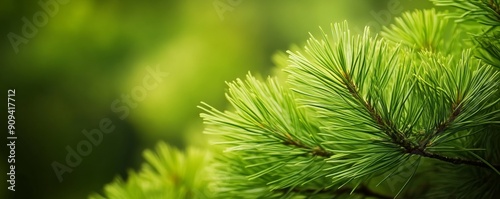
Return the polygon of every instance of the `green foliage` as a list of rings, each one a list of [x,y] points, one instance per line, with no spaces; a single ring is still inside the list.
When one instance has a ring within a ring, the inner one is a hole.
[[[455,8],[459,11],[457,13],[451,16],[459,22],[471,21],[482,25],[495,27],[500,25],[500,0],[431,0],[435,5],[440,6],[446,6]]]
[[[118,199],[145,198],[158,199],[173,198],[209,198],[209,193],[207,183],[206,165],[208,164],[209,157],[207,153],[191,148],[184,153],[161,142],[156,147],[156,151],[146,150],[143,155],[147,163],[144,164],[139,172],[130,171],[126,182],[118,176],[111,184],[104,186],[104,195],[92,194],[88,199],[114,198]]]
[[[218,197],[223,198],[254,198],[262,197],[269,198],[295,195],[302,190],[317,190],[328,183],[326,176],[328,172],[324,169],[329,165],[324,160],[332,154],[321,145],[322,139],[319,135],[322,131],[316,121],[309,118],[304,110],[299,108],[291,91],[280,86],[275,79],[269,79],[264,83],[249,75],[245,81],[241,80],[229,84],[228,99],[236,110],[224,113],[208,107],[203,108],[208,114],[202,114],[208,125],[206,133],[215,134],[222,138],[215,142],[225,148],[225,153],[221,154],[217,172],[218,179],[222,179],[216,185],[223,188]],[[288,190],[289,187],[296,187],[297,190]]]
[[[500,25],[500,0],[432,0],[437,6],[449,6],[458,9],[451,16],[457,22],[472,22],[471,24],[483,30],[476,33],[473,33],[475,42],[478,48],[477,53],[476,51],[477,56],[489,64],[500,68],[500,31],[498,28]]]
[[[496,32],[488,34],[486,34],[476,38],[476,42],[477,42],[479,47],[477,51],[479,57],[487,63],[498,68],[500,68],[500,31],[496,31]]]
[[[383,38],[371,35],[368,29],[361,35],[351,35],[346,23],[332,25],[331,35],[323,34],[320,40],[312,36],[303,50],[289,53],[288,84],[280,86],[272,78],[263,83],[250,75],[245,79],[229,84],[228,99],[235,110],[221,112],[207,106],[202,106],[206,113],[202,115],[207,126],[207,133],[216,135],[216,143],[223,147],[224,153],[220,155],[218,170],[221,176],[238,176],[216,182],[221,191],[220,198],[235,197],[247,198],[330,197],[343,194],[346,187],[354,194],[364,195],[356,191],[358,187],[365,188],[373,185],[372,180],[378,177],[383,177],[380,183],[393,177],[401,167],[409,167],[411,174],[398,192],[392,194],[397,197],[414,176],[427,176],[419,172],[419,166],[441,170],[441,161],[458,165],[455,170],[449,169],[441,175],[450,177],[468,172],[470,179],[464,191],[468,193],[456,197],[475,196],[487,196],[495,192],[484,193],[485,189],[491,191],[493,186],[486,186],[479,180],[498,172],[498,159],[481,157],[487,146],[487,141],[470,147],[467,142],[476,142],[474,135],[488,133],[485,129],[499,123],[498,96],[498,71],[473,57],[470,50],[457,47],[462,35],[456,37],[456,41],[442,41],[458,31],[456,26],[434,10],[406,13],[382,33]],[[441,190],[433,188],[418,194],[445,198],[450,194],[442,191],[459,188],[441,185]],[[498,178],[492,178],[492,184],[498,183]]]
[[[462,29],[458,28],[456,23],[442,16],[445,14],[437,14],[435,10],[431,9],[432,10],[417,10],[413,12],[409,12],[403,13],[403,15],[394,19],[395,22],[387,27],[384,27],[381,35],[388,40],[412,48],[419,50],[434,51],[446,53],[450,53],[458,51],[467,47],[472,47],[472,44],[467,44],[467,38]]]
[[[500,58],[498,51],[482,51],[488,48],[475,48],[475,44],[497,44],[488,37],[473,37],[484,32],[473,32],[447,19],[445,14],[430,10],[405,13],[379,35],[372,35],[367,27],[361,35],[351,34],[347,22],[333,24],[330,33],[310,37],[305,47],[288,52],[288,66],[283,69],[288,75],[280,75],[286,82],[272,77],[262,80],[250,74],[245,78],[228,83],[227,98],[231,105],[230,110],[220,111],[206,104],[200,106],[206,127],[205,133],[212,135],[214,158],[210,166],[212,198],[396,198],[493,198],[500,195],[500,152],[498,131],[500,123],[500,75],[497,68]],[[437,5],[451,5],[461,8],[476,6],[472,13],[461,15],[462,19],[485,17],[480,23],[493,26],[491,10],[478,5],[498,5],[497,1],[436,1]],[[282,54],[275,57],[278,63],[284,64]],[[167,161],[156,164],[151,160],[152,165],[167,166]],[[206,188],[207,184],[191,187]]]

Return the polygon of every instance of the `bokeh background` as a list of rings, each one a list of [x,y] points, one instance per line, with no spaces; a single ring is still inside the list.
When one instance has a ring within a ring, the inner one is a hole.
[[[319,25],[328,30],[330,23],[348,20],[352,29],[359,31],[368,23],[378,30],[404,11],[431,7],[430,2],[413,0],[361,0],[339,1],[320,0],[306,1],[197,0],[185,1],[155,0],[136,1],[128,0],[105,0],[69,1],[50,8],[56,14],[48,17],[46,23],[36,27],[37,31],[27,42],[17,45],[17,53],[8,36],[10,32],[23,37],[24,18],[32,22],[35,13],[46,12],[40,3],[58,2],[54,0],[29,1],[25,0],[2,0],[0,4],[1,37],[0,58],[0,90],[4,103],[7,97],[7,89],[16,88],[16,127],[18,139],[16,143],[16,193],[8,191],[6,180],[1,180],[0,198],[39,198],[43,199],[76,198],[86,198],[91,192],[100,192],[103,186],[119,174],[125,178],[128,169],[137,169],[142,162],[141,152],[162,140],[181,149],[189,145],[204,147],[208,141],[202,133],[203,127],[197,107],[202,101],[222,110],[227,106],[224,96],[225,82],[243,77],[248,71],[265,76],[272,74],[274,64],[271,57],[277,52],[286,51],[293,43],[301,46],[308,37],[308,33],[319,34]],[[68,145],[74,149],[80,141],[87,140],[82,131],[96,129],[103,118],[110,118],[116,128],[112,133],[104,135],[102,143],[94,148],[71,173],[64,173],[62,182],[58,181],[51,164],[56,161],[64,164]],[[147,68],[159,68],[168,75],[138,103],[122,121],[121,114],[111,110],[112,103],[142,84],[142,80],[148,73]],[[4,146],[1,150],[0,173],[6,173],[8,148]],[[7,116],[6,107],[2,105],[1,112]],[[0,126],[6,130],[6,118]]]

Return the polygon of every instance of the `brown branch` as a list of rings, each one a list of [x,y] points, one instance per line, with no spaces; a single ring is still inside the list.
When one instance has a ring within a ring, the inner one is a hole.
[[[447,119],[436,126],[434,131],[433,133],[428,135],[420,144],[420,148],[425,149],[429,144],[432,138],[433,138],[446,131],[455,120],[461,112],[462,108],[461,99],[462,98],[458,97],[457,102],[453,103],[452,108],[452,113],[449,115]]]
[[[283,133],[266,126],[268,126],[263,123],[259,123],[258,126],[268,131],[278,133],[276,134],[282,135],[285,139],[282,144],[289,146],[293,146],[297,148],[303,149],[309,152],[309,154],[313,155],[314,156],[318,156],[326,158],[328,158],[333,155],[333,153],[329,151],[326,150],[320,146],[313,146],[315,147],[308,146],[304,144],[298,140],[294,139],[289,133]]]
[[[486,4],[498,15],[500,15],[500,7],[493,2],[493,0],[490,0],[489,3]],[[500,18],[498,18],[499,19],[500,21]]]
[[[347,187],[343,187],[338,189],[333,188],[317,190],[318,189],[304,189],[294,188],[290,190],[291,189],[277,189],[273,191],[282,192],[291,192],[310,195],[315,194],[332,194],[332,196],[336,196],[340,195],[347,194],[351,195],[351,193],[368,197],[383,199],[393,199],[393,197],[392,196],[388,196],[374,191],[370,189],[366,186],[365,185],[361,185],[361,186],[355,189]]]
[[[289,145],[290,145],[298,148],[307,150],[311,154],[314,156],[318,156],[326,158],[328,158],[333,155],[333,153],[324,149],[321,147],[320,146],[312,147],[306,145],[297,140],[293,139],[289,134],[286,134],[287,140],[282,144]]]
[[[343,73],[342,74],[344,78],[344,83],[349,92],[368,112],[371,117],[379,127],[384,132],[391,138],[393,142],[397,143],[401,143],[402,140],[406,140],[402,134],[395,131],[394,131],[392,127],[394,126],[391,121],[387,120],[384,120],[380,114],[378,114],[375,108],[361,97],[358,92],[357,87],[352,80],[352,79],[349,74]]]
[[[474,160],[470,160],[453,157],[449,157],[441,155],[428,152],[420,148],[409,148],[405,149],[405,152],[411,154],[419,155],[425,157],[436,159],[450,163],[458,165],[463,164],[468,165],[485,168],[491,169],[491,167],[484,163],[485,162]],[[500,165],[498,165],[492,164],[492,165],[495,169],[500,170]]]

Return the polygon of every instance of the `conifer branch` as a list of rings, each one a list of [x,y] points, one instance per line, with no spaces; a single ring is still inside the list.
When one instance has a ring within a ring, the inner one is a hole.
[[[325,33],[322,40],[311,37],[304,49],[290,53],[287,79],[290,87],[281,85],[282,81],[270,77],[265,83],[249,74],[244,81],[240,79],[228,84],[229,88],[226,96],[234,110],[220,111],[206,104],[199,107],[206,112],[201,114],[206,125],[205,132],[214,136],[215,151],[213,160],[206,152],[188,150],[186,154],[160,143],[156,153],[148,151],[144,155],[148,162],[139,173],[131,172],[126,183],[120,178],[103,190],[108,198],[199,198],[370,198],[386,199],[419,195],[430,198],[462,197],[467,198],[492,198],[500,194],[500,181],[493,171],[500,175],[500,165],[498,123],[500,125],[499,70],[474,59],[469,48],[473,47],[467,30],[432,9],[405,13],[381,33],[383,38],[371,36],[368,27],[362,35],[352,36],[346,23],[332,25],[332,40]],[[439,5],[451,6],[459,9],[458,21],[473,21],[491,28],[476,39],[480,59],[493,66],[500,67],[500,35],[496,29],[500,24],[500,0],[430,0]],[[389,181],[395,177],[403,183],[396,195],[377,192],[372,181],[380,177],[384,177],[376,186],[386,181],[391,186],[402,184]],[[433,181],[414,181],[420,185],[406,190],[412,179],[419,174],[432,175]],[[435,159],[419,167],[422,158]],[[100,199],[105,197],[95,194],[92,198]],[[209,160],[212,165],[204,169]],[[464,151],[472,156],[463,156]],[[197,175],[207,173],[212,176]]]
[[[357,92],[357,87],[352,80],[350,76],[345,73],[343,74],[345,79],[344,83],[347,88],[348,89],[350,94],[366,109],[371,117],[374,121],[378,125],[380,129],[384,131],[394,142],[399,143],[403,140],[405,140],[401,133],[396,132],[391,130],[394,126],[390,120],[387,120],[383,119],[381,115],[377,113],[377,112],[374,107],[361,97],[358,91]]]
[[[456,101],[458,102],[453,103],[452,108],[452,112],[447,119],[436,126],[433,133],[428,135],[420,144],[420,148],[424,149],[429,145],[431,140],[440,134],[446,131],[449,127],[455,120],[461,112],[462,107],[460,99]]]
[[[426,150],[430,140],[436,136],[444,132],[458,116],[461,111],[461,102],[459,98],[452,106],[452,112],[446,120],[436,126],[434,133],[430,134],[421,144],[417,145],[412,143],[400,132],[392,130],[394,125],[388,120],[383,119],[381,115],[377,113],[374,107],[361,97],[356,88],[357,88],[350,76],[344,73],[344,83],[349,92],[359,103],[363,105],[377,125],[391,138],[393,142],[404,148],[405,153],[436,159],[454,164],[462,164],[474,166],[491,169],[488,165],[480,161],[448,157],[428,152]],[[495,169],[500,170],[500,165],[492,165]]]

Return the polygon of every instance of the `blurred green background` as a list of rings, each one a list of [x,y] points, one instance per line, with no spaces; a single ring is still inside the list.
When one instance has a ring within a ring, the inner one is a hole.
[[[207,141],[202,132],[202,123],[197,106],[202,100],[221,110],[227,106],[224,98],[225,82],[243,77],[248,71],[265,76],[271,74],[273,65],[272,54],[287,50],[291,44],[302,45],[308,37],[308,33],[319,34],[319,25],[328,30],[330,23],[348,20],[352,29],[361,30],[368,23],[378,30],[403,11],[431,7],[430,2],[413,0],[287,1],[283,0],[267,1],[234,0],[184,1],[138,1],[96,0],[59,2],[55,0],[30,1],[24,0],[3,0],[0,4],[1,35],[0,60],[1,91],[6,102],[8,88],[16,89],[16,127],[18,139],[16,143],[16,193],[8,191],[6,180],[1,181],[0,198],[86,198],[89,193],[99,191],[117,175],[125,177],[127,169],[137,169],[141,162],[141,152],[161,140],[181,148],[190,145],[205,146]],[[63,181],[59,182],[51,165],[55,161],[64,164],[68,146],[75,149],[82,140],[87,140],[82,131],[96,129],[103,118],[109,118],[116,128],[112,133],[104,134],[102,143],[94,147],[71,172],[62,175]],[[136,100],[137,108],[129,107],[130,113],[124,117],[123,112],[112,111],[111,106],[117,100],[122,100],[122,95],[129,95],[149,73],[147,68],[157,69],[169,74],[153,89],[147,91],[143,100]],[[33,23],[34,17],[41,23],[35,24],[36,32],[29,37],[23,36],[24,18]],[[24,42],[13,45],[12,34],[25,38]],[[0,162],[1,173],[8,173],[6,160]],[[2,157],[7,157],[7,147],[2,147]],[[44,4],[55,3],[44,10],[40,3]],[[6,107],[2,107],[2,112],[7,116]]]

